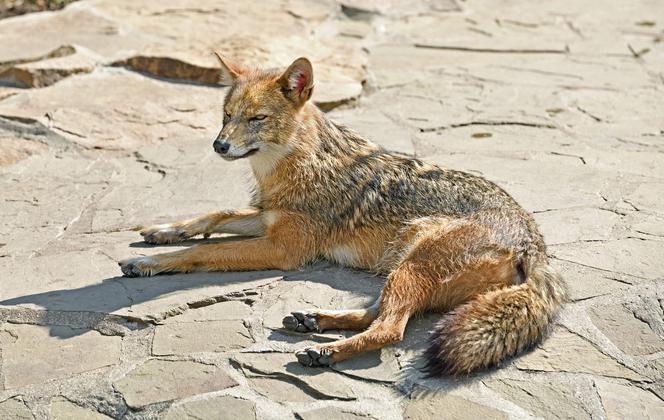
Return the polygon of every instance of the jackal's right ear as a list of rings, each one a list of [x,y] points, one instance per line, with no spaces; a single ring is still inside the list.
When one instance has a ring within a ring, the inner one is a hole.
[[[313,80],[313,70],[310,62],[307,58],[301,57],[294,61],[282,75],[278,82],[282,87],[287,97],[294,101],[299,105],[304,104],[312,95],[314,83]]]
[[[230,85],[246,70],[241,65],[237,64],[226,58],[221,55],[218,51],[214,51],[215,54],[219,61],[221,71],[219,83],[226,85]]]

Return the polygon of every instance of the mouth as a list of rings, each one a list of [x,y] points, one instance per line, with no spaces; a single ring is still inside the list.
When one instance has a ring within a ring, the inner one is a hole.
[[[246,152],[245,154],[237,156],[233,155],[219,155],[223,158],[230,161],[232,160],[236,160],[248,157],[253,155],[259,151],[259,148],[253,148]]]

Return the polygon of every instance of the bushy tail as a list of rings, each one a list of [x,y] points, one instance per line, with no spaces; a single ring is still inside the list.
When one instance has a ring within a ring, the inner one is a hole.
[[[507,358],[515,355],[540,342],[545,335],[551,321],[566,300],[566,286],[560,275],[552,268],[544,262],[537,262],[531,268],[526,282],[481,295],[447,313],[436,325],[430,346],[426,353],[427,363],[426,370],[432,375],[448,374],[460,375],[495,365]]]

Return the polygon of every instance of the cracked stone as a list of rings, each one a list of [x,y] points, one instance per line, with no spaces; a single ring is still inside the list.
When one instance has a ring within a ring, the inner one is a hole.
[[[207,138],[212,139],[219,127],[219,116],[214,107],[221,103],[223,93],[214,87],[169,83],[118,68],[100,68],[90,73],[75,75],[45,88],[21,92],[0,102],[0,114],[26,118],[32,118],[57,129],[66,138],[87,148],[118,149],[135,149],[142,145],[155,142],[162,138]],[[186,113],[186,117],[173,109],[190,107],[192,103],[196,104],[197,112]],[[107,92],[99,96],[100,91]]]
[[[508,400],[518,405],[533,415],[544,418],[565,419],[591,419],[589,413],[585,410],[582,402],[577,396],[576,390],[572,386],[554,382],[547,383],[507,379],[485,381],[486,385],[502,395]]]
[[[298,388],[305,394],[311,397],[326,399],[354,400],[356,398],[348,380],[326,369],[317,369],[304,367],[298,363],[294,355],[281,353],[243,353],[233,357],[234,361],[240,366],[246,377],[253,378],[267,378],[290,384]],[[273,387],[265,386],[265,382],[260,380],[262,391],[279,398],[287,397],[278,386]]]
[[[649,279],[656,279],[664,277],[664,265],[658,263],[664,256],[664,241],[651,241],[629,238],[617,240],[599,242],[556,245],[550,247],[550,253],[557,258],[563,259],[610,272],[622,273]]]
[[[591,308],[589,315],[594,324],[619,348],[627,354],[641,356],[664,351],[664,341],[652,331],[648,324],[636,318],[634,314],[622,305],[606,305]]]
[[[70,46],[74,51],[70,54],[60,57],[49,58],[42,60],[19,64],[10,67],[0,73],[0,82],[13,86],[24,88],[38,88],[48,86],[72,75],[91,72],[103,59],[91,51],[79,46]]]
[[[404,404],[405,407],[403,415],[404,419],[411,420],[425,420],[440,417],[443,412],[447,418],[468,418],[507,419],[508,417],[504,412],[485,406],[481,405],[458,396],[447,394],[439,393],[418,398],[406,400]]]
[[[304,390],[296,384],[280,379],[275,379],[271,377],[252,377],[247,378],[250,388],[267,399],[281,403],[302,403],[313,402],[319,399]]]
[[[643,390],[632,385],[624,385],[607,381],[602,379],[595,381],[607,418],[615,418],[635,420],[644,419],[655,419],[664,417],[664,402],[651,393]]]
[[[0,402],[0,418],[6,419],[23,420],[33,420],[35,417],[26,405],[20,400],[16,398],[13,398]]]
[[[6,389],[10,389],[33,384],[40,384],[44,382],[114,365],[119,363],[121,348],[121,336],[103,336],[95,331],[76,329],[65,326],[54,326],[48,327],[29,325],[15,325],[5,324],[0,331],[0,343],[2,344],[3,368]]]
[[[231,387],[237,386],[237,382],[221,369],[215,366],[189,361],[171,361],[151,359],[131,371],[123,378],[117,381],[113,385],[123,396],[129,407],[137,408],[159,402],[172,400],[209,392],[218,391]]]
[[[55,420],[65,420],[69,419],[86,420],[107,420],[112,418],[98,412],[82,407],[63,398],[56,398],[51,402],[50,411],[50,419]]]
[[[368,380],[392,383],[399,379],[400,372],[400,368],[396,358],[394,349],[389,347],[377,351],[369,352],[347,360],[337,363],[332,366],[333,370],[355,377]]]
[[[373,417],[357,414],[351,411],[335,407],[324,407],[306,411],[297,411],[296,416],[301,420],[316,420],[323,419],[346,420],[370,420],[375,418]]]
[[[620,216],[612,212],[596,209],[587,209],[566,209],[544,212],[535,214],[535,219],[541,228],[542,232],[547,239],[547,243],[552,245],[582,241],[599,241],[612,239],[612,231],[620,222]]]
[[[533,351],[516,359],[515,364],[518,369],[551,372],[561,371],[593,374],[635,380],[645,380],[642,376],[596,349],[592,344],[572,333],[559,329]]]
[[[165,416],[165,420],[172,420],[189,419],[193,420],[198,419],[212,418],[222,420],[235,420],[237,419],[246,420],[256,419],[256,408],[254,402],[231,396],[220,396],[173,405],[168,411]]]
[[[574,301],[584,300],[599,296],[606,295],[618,292],[627,286],[611,278],[619,277],[599,270],[564,261],[552,259],[551,262],[552,266],[563,276],[568,286],[570,298]]]
[[[162,355],[187,354],[201,352],[222,352],[241,349],[253,345],[253,340],[247,329],[241,320],[224,320],[222,321],[183,322],[157,326],[155,330],[152,346],[152,355]]]
[[[234,320],[241,320],[250,316],[253,311],[250,306],[240,301],[226,301],[196,308],[191,308],[182,314],[168,318],[163,321],[164,324],[183,323]]]

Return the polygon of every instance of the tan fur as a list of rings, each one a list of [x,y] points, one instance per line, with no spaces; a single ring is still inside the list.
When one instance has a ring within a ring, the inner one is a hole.
[[[410,316],[423,311],[444,312],[427,352],[428,368],[433,373],[462,374],[497,364],[543,339],[548,325],[565,300],[565,282],[548,266],[543,239],[531,215],[522,209],[505,191],[483,178],[391,154],[349,130],[328,120],[322,112],[309,102],[314,86],[312,65],[302,57],[284,71],[264,71],[243,67],[219,55],[224,81],[231,86],[224,105],[224,125],[214,143],[215,151],[228,160],[248,157],[257,182],[250,209],[215,212],[188,221],[150,227],[140,232],[148,243],[172,243],[200,235],[228,233],[254,237],[228,242],[204,244],[180,251],[120,262],[125,276],[152,275],[165,272],[220,271],[275,269],[290,270],[321,257],[340,264],[370,270],[388,277],[378,302],[368,309],[295,311],[284,319],[284,327],[300,332],[330,329],[365,330],[351,338],[308,348],[295,353],[301,363],[312,366],[327,365],[401,340]]]

